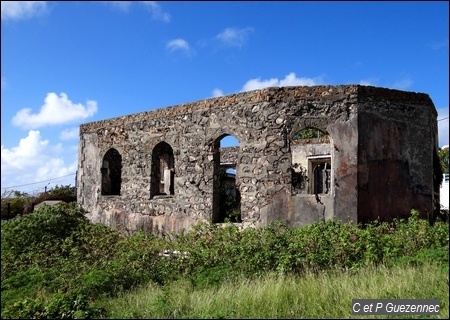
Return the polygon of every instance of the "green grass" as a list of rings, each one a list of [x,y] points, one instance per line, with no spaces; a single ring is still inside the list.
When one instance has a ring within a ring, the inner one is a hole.
[[[391,267],[367,267],[352,271],[329,270],[317,273],[308,272],[301,276],[268,274],[254,279],[243,278],[224,282],[215,287],[196,289],[187,279],[173,282],[163,287],[151,284],[121,295],[115,298],[97,301],[96,305],[108,311],[108,318],[160,318],[273,318],[393,318],[386,316],[352,316],[351,311],[351,303],[353,299],[441,299],[441,314],[436,318],[449,318],[448,302],[449,298],[449,276],[447,271],[437,264],[430,263],[417,266],[407,265],[399,265]]]
[[[351,318],[351,299],[375,298],[418,299],[441,299],[441,317],[448,317],[448,301],[449,231],[448,224],[440,222],[430,225],[413,210],[409,220],[397,220],[392,223],[377,223],[361,226],[331,220],[297,228],[288,228],[281,223],[255,229],[249,228],[240,231],[234,225],[198,224],[189,232],[162,238],[143,233],[127,236],[103,225],[93,225],[86,218],[83,211],[74,204],[64,204],[54,207],[43,207],[28,215],[15,218],[1,224],[1,316],[6,319],[29,318],[53,319],[72,318]],[[165,250],[189,253],[185,254],[160,255]]]

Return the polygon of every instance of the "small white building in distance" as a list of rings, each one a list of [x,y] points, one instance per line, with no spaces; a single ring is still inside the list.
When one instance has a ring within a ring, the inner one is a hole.
[[[449,210],[449,174],[443,174],[443,178],[440,189],[440,204],[441,210]],[[441,148],[443,149],[450,148],[448,147],[450,146],[446,145]]]
[[[34,209],[37,209],[41,207],[46,205],[49,206],[53,206],[57,204],[62,202],[62,200],[46,200],[44,201],[43,201],[39,203],[34,206]]]
[[[443,180],[440,189],[440,204],[441,210],[449,210],[449,174],[443,174]]]

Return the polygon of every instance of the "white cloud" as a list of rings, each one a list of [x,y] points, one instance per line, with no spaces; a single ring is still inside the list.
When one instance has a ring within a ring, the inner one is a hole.
[[[413,82],[414,81],[407,76],[395,82],[391,85],[384,85],[388,88],[390,88],[400,90],[406,90],[412,86]],[[380,84],[380,79],[376,77],[370,77],[372,78],[368,78],[360,80],[359,84],[361,85],[368,86],[379,86]]]
[[[60,139],[63,140],[68,140],[77,139],[79,136],[79,127],[73,127],[75,128],[67,129],[63,130],[60,135]]]
[[[132,3],[132,1],[104,1],[104,3],[112,6],[113,7],[125,12],[129,12],[128,11]]]
[[[379,79],[374,77],[370,78],[360,80],[359,84],[365,86],[376,86],[379,81]]]
[[[170,22],[171,18],[170,14],[163,11],[160,5],[155,1],[142,1],[138,2],[140,3],[147,7],[150,12],[152,13],[152,17],[153,19],[165,22]]]
[[[76,173],[78,167],[78,163],[77,159],[71,163],[66,165],[62,158],[50,158],[41,166],[37,168],[35,176],[35,181],[43,181],[54,180],[53,184],[65,185],[69,184],[73,186],[75,185],[75,175],[71,175]],[[63,180],[56,180],[60,177],[66,178]],[[70,174],[70,178],[66,177]]]
[[[217,88],[215,88],[212,93],[213,98],[214,97],[217,97],[224,96],[224,95],[223,91]]]
[[[215,37],[227,46],[240,47],[246,42],[248,37],[251,32],[253,32],[253,28],[248,27],[240,29],[236,28],[227,28],[222,32]]]
[[[152,15],[152,19],[161,21],[166,22],[170,22],[171,18],[169,13],[163,11],[161,6],[155,1],[102,1],[103,3],[111,6],[124,12],[128,12],[131,6],[136,3],[144,6]]]
[[[286,75],[284,79],[279,80],[278,78],[272,78],[268,80],[261,80],[261,78],[252,79],[246,82],[240,91],[242,92],[260,89],[268,87],[296,86],[312,86],[320,84],[323,81],[319,78],[311,79],[313,78],[297,78],[294,72],[289,73],[291,74]]]
[[[48,140],[44,140],[39,131],[30,130],[27,137],[20,140],[18,146],[8,149],[1,145],[1,164],[2,190],[5,183],[8,187],[18,185],[31,184],[34,182],[38,182],[61,177],[65,177],[65,180],[54,180],[54,183],[61,185],[75,184],[74,175],[77,169],[77,153],[74,153],[73,160],[70,164],[66,165],[61,155],[64,151],[61,144],[54,145],[50,145]],[[15,190],[20,190],[24,188],[12,188]],[[25,187],[31,189],[37,186]]]
[[[58,125],[72,122],[77,120],[84,119],[91,116],[97,112],[97,102],[92,100],[87,100],[86,106],[79,103],[75,104],[70,101],[65,93],[61,93],[59,98],[56,93],[48,93],[45,99],[45,103],[38,114],[31,114],[31,109],[29,108],[22,109],[17,112],[12,121],[14,125],[27,129],[33,129],[50,125]]]
[[[190,47],[188,43],[188,42],[183,39],[176,39],[169,41],[166,45],[166,49],[167,49],[171,52],[173,52],[177,50],[180,50],[185,52],[189,54],[190,52]]]
[[[1,20],[18,20],[32,17],[40,14],[46,11],[47,7],[47,1],[1,1]]]
[[[392,88],[400,90],[406,90],[411,87],[411,86],[413,83],[412,79],[408,78],[410,77],[406,77],[402,79],[395,82],[392,86]]]
[[[17,173],[22,170],[27,169],[33,166],[35,162],[35,160],[39,158],[39,155],[44,154],[48,146],[48,140],[42,140],[41,136],[39,131],[29,131],[28,136],[25,138],[20,140],[19,145],[10,149],[6,149],[2,144],[1,149],[1,164],[2,166],[1,171],[2,175],[7,174]]]

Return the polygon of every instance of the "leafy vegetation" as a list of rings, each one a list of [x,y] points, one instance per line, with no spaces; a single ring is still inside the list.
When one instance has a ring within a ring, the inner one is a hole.
[[[13,190],[9,192],[2,195],[1,206],[1,219],[8,219],[13,217],[19,214],[23,214],[25,205],[32,197],[27,193]]]
[[[249,228],[242,230],[231,224],[197,224],[189,231],[163,239],[144,233],[127,236],[103,225],[89,223],[82,210],[74,203],[66,204],[62,203],[52,207],[44,206],[27,215],[20,216],[3,223],[1,227],[1,314],[3,318],[217,318],[256,317],[260,318],[321,317],[329,312],[337,317],[347,317],[350,298],[441,298],[441,316],[448,316],[448,255],[449,229],[447,223],[437,222],[431,226],[413,210],[409,220],[396,220],[392,223],[373,223],[363,227],[331,220],[297,228],[289,228],[278,222],[263,228]],[[328,304],[312,313],[308,308],[311,303],[317,306],[322,295],[331,299]],[[353,288],[368,287],[367,281],[373,281],[372,286],[378,287],[380,291],[359,291]],[[134,302],[120,309],[121,300]],[[386,286],[382,279],[388,279],[392,286]],[[342,285],[348,287],[347,291],[339,291]],[[339,279],[344,282],[336,284],[333,279]],[[150,300],[141,303],[142,296]],[[306,287],[300,289],[293,282]],[[319,293],[317,285],[323,286]]]
[[[314,128],[306,128],[299,131],[299,132],[294,135],[293,140],[313,139],[317,139],[321,138],[324,139],[328,139],[328,134],[324,133],[318,129]]]
[[[63,186],[65,185],[60,186],[56,185],[54,188],[42,193],[35,197],[30,195],[30,194],[14,190],[6,192],[2,195],[1,208],[1,215],[2,219],[8,219],[20,215],[29,213],[33,211],[35,205],[46,200],[60,200],[68,203],[76,201],[76,188],[69,185]]]
[[[448,174],[449,172],[449,148],[442,148],[438,150],[438,154],[442,172]]]

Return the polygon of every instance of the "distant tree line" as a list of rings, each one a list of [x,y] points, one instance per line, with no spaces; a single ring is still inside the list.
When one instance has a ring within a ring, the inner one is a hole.
[[[449,172],[449,148],[442,148],[438,150],[438,153],[440,161],[442,172],[448,174]]]
[[[25,192],[14,190],[5,191],[2,195],[1,204],[1,219],[8,219],[20,215],[27,214],[33,211],[35,205],[47,200],[60,200],[69,203],[77,200],[76,193],[76,188],[70,185],[62,185],[60,186],[56,185],[55,187],[39,194],[38,196],[33,196]]]

